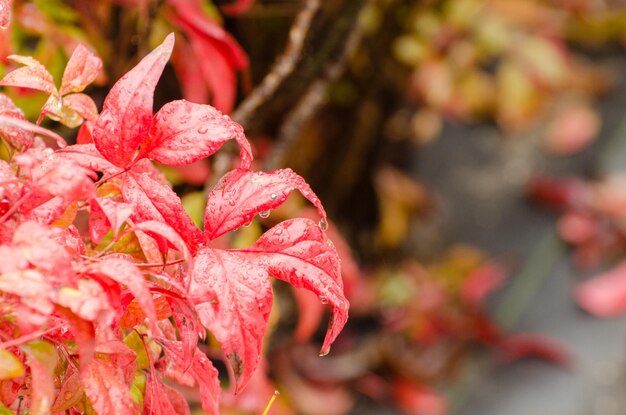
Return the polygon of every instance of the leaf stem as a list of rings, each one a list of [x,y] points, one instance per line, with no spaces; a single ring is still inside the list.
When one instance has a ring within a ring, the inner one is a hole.
[[[11,347],[15,347],[27,342],[34,340],[58,329],[62,326],[58,324],[45,330],[39,330],[29,334],[21,336],[12,340],[7,341],[0,344],[0,349],[7,349]]]

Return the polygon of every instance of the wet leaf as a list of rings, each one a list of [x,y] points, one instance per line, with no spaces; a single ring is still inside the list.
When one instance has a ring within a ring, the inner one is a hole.
[[[152,119],[153,94],[157,83],[171,53],[174,43],[174,35],[169,35],[160,46],[155,49],[136,66],[122,77],[111,89],[103,105],[103,109],[93,130],[93,137],[96,148],[107,160],[119,167],[127,167],[136,155],[136,151],[140,145],[147,137]]]

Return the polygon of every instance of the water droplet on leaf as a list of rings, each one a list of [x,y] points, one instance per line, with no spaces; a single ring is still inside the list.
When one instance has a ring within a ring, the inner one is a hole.
[[[264,218],[264,219],[269,217],[270,216],[270,212],[269,210],[267,211],[263,211],[259,212],[259,217]]]
[[[322,218],[318,223],[318,226],[324,231],[326,231],[328,228],[328,224],[327,220]]]

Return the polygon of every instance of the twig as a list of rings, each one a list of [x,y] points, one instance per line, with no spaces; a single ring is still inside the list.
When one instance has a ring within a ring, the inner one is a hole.
[[[297,62],[301,59],[303,47],[312,22],[315,14],[320,8],[320,0],[306,0],[304,7],[298,14],[292,27],[289,34],[289,40],[285,52],[280,57],[258,87],[248,96],[232,114],[232,118],[244,126],[248,124],[253,116],[259,108],[275,94],[279,87],[294,70]]]
[[[326,101],[330,84],[339,78],[344,71],[348,59],[353,54],[361,40],[362,32],[358,24],[354,22],[343,49],[337,59],[327,65],[321,77],[317,80],[309,87],[304,96],[293,110],[288,113],[283,122],[278,134],[277,140],[264,166],[266,170],[273,170],[282,166],[285,158],[295,143],[303,127],[315,114],[318,110]]]

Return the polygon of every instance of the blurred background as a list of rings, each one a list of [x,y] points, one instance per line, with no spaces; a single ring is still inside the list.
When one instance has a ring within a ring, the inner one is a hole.
[[[326,324],[325,308],[306,293],[275,283],[277,297],[262,368],[243,394],[223,398],[223,414],[261,414],[275,389],[281,393],[270,414],[307,414],[512,415],[529,413],[559,415],[614,415],[626,413],[626,232],[626,1],[620,0],[14,0],[11,31],[0,31],[0,54],[34,55],[59,80],[68,57],[79,42],[88,45],[104,60],[104,71],[89,93],[99,105],[112,84],[171,32],[177,33],[174,55],[157,89],[157,107],[178,98],[213,105],[243,125],[255,151],[257,169],[271,170],[289,166],[309,181],[333,219],[327,232],[341,253],[345,289],[352,305],[350,320],[329,356],[319,359],[316,352]],[[212,159],[181,168],[162,167],[194,219],[201,221],[206,193],[230,165],[235,147]],[[284,207],[233,236],[232,245],[243,245],[255,239],[265,227],[287,216],[312,215],[303,201],[294,197]],[[11,96],[33,121],[47,97],[31,90],[12,89]],[[48,120],[46,126],[72,139],[76,131]],[[4,58],[3,72],[14,66]]]

